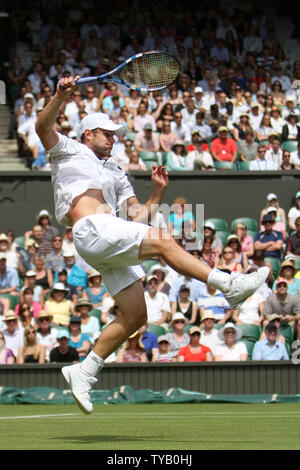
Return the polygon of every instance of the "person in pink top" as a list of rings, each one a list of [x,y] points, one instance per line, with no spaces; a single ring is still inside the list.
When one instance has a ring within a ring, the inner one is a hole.
[[[33,289],[28,287],[23,291],[24,304],[25,303],[29,306],[31,314],[31,316],[35,318],[38,317],[40,310],[41,312],[42,307],[40,303],[35,301],[33,301]],[[19,312],[20,304],[17,304],[15,310],[15,312],[18,316]]]
[[[218,130],[219,137],[213,140],[211,146],[211,152],[212,156],[215,161],[228,161],[235,162],[237,157],[238,152],[238,148],[236,143],[234,139],[228,137],[228,129],[222,125]]]
[[[234,234],[238,237],[241,244],[241,246],[242,252],[246,254],[248,258],[252,257],[254,253],[254,243],[253,238],[251,235],[247,235],[247,227],[244,223],[240,222],[239,222],[235,225],[234,230]]]

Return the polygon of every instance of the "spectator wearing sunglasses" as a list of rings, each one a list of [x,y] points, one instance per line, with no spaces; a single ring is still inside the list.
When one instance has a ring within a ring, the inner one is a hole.
[[[262,224],[266,230],[260,232],[255,236],[254,245],[255,250],[264,250],[264,257],[272,257],[277,259],[281,259],[281,253],[283,242],[284,242],[282,232],[277,231],[272,229],[275,222],[271,214],[266,214],[262,220]]]
[[[162,292],[158,290],[158,284],[159,280],[155,275],[151,275],[147,277],[147,282],[145,295],[146,307],[147,305],[148,322],[154,324],[168,327],[167,323],[169,318],[170,310],[170,303],[167,295]]]
[[[178,353],[181,348],[188,345],[190,340],[188,334],[184,330],[188,323],[184,315],[180,312],[176,312],[173,316],[169,329],[173,331],[168,332],[166,336],[170,344],[170,351],[173,357],[176,357]]]

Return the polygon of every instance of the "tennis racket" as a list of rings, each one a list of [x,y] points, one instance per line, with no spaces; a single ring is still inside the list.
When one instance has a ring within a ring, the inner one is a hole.
[[[166,88],[175,82],[180,73],[181,67],[178,59],[174,56],[165,52],[159,51],[148,51],[150,52],[139,53],[129,58],[123,63],[111,71],[102,75],[89,77],[83,77],[77,80],[76,85],[88,84],[96,82],[111,82],[122,85],[128,88],[145,92],[158,90]]]

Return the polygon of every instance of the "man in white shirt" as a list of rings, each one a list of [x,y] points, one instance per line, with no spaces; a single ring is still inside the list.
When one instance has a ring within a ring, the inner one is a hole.
[[[60,109],[68,96],[75,91],[77,77],[63,77],[57,86],[55,95],[39,115],[36,130],[51,158],[52,183],[54,188],[55,212],[58,222],[72,227],[75,246],[78,252],[88,264],[101,273],[106,287],[120,308],[121,315],[103,329],[92,350],[82,362],[63,367],[62,372],[79,406],[85,414],[89,414],[94,410],[90,397],[91,390],[97,381],[97,375],[103,367],[105,359],[114,351],[147,320],[147,310],[142,280],[145,274],[140,264],[142,260],[154,257],[162,258],[177,271],[187,273],[190,277],[214,286],[224,292],[231,306],[236,309],[262,285],[269,273],[268,267],[251,274],[234,276],[209,267],[182,249],[170,234],[148,225],[151,218],[160,205],[168,185],[168,176],[164,167],[153,165],[151,178],[154,185],[153,191],[144,205],[140,204],[124,171],[118,168],[114,161],[110,159],[112,147],[115,141],[115,133],[122,133],[123,126],[113,123],[105,113],[93,113],[83,118],[80,124],[81,143],[57,133],[55,126],[56,119]],[[122,217],[115,216],[118,211]]]
[[[180,111],[176,111],[174,115],[174,121],[171,121],[171,132],[175,133],[177,135],[178,139],[185,142],[191,140],[191,135],[189,127],[184,123],[182,121],[182,115]]]
[[[269,160],[267,161],[265,157],[266,150],[264,146],[259,146],[258,149],[257,157],[255,160],[251,161],[249,166],[249,170],[254,171],[274,171],[278,170],[278,166],[273,162]]]
[[[11,350],[17,360],[19,347],[23,345],[23,339],[24,337],[23,330],[18,327],[18,318],[12,310],[8,310],[4,317],[4,321],[6,325],[6,328],[3,332],[5,339],[6,347]]]
[[[195,125],[196,121],[196,115],[199,110],[196,108],[194,100],[190,97],[187,101],[186,106],[181,111],[183,123],[189,128],[190,132]]]
[[[272,86],[274,82],[278,81],[281,83],[282,87],[282,91],[285,92],[291,88],[292,88],[292,85],[290,79],[287,75],[283,75],[283,72],[281,66],[276,66],[274,70],[275,72],[275,76],[274,74],[271,80],[271,82]]]
[[[250,124],[253,130],[256,131],[260,126],[263,115],[260,111],[259,103],[256,101],[254,101],[251,105],[251,111],[249,115],[249,118]]]
[[[203,328],[201,335],[201,344],[202,344],[210,348],[214,356],[217,347],[223,344],[223,342],[218,336],[218,330],[213,327],[216,321],[216,318],[212,310],[204,310],[204,311],[200,320],[201,324],[201,328]]]
[[[282,163],[282,158],[283,152],[280,146],[280,141],[279,137],[275,136],[273,136],[271,141],[271,145],[270,149],[266,150],[265,156],[265,160],[268,161],[272,162],[277,166],[278,170]]]
[[[158,278],[154,275],[149,275],[147,278],[147,289],[145,293],[145,300],[147,308],[147,312],[148,322],[160,325],[164,324],[166,326],[168,322],[169,318],[170,311],[170,304],[168,296],[164,293],[158,290]]]

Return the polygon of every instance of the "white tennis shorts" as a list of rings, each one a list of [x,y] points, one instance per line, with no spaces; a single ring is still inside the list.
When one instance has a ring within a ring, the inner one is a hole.
[[[120,291],[145,275],[143,268],[138,266],[141,262],[138,257],[139,249],[141,243],[150,226],[141,223],[128,221],[106,214],[94,214],[82,218],[77,221],[73,227],[73,238],[75,246],[78,252],[88,264],[101,273],[105,285],[112,296],[116,295]]]

